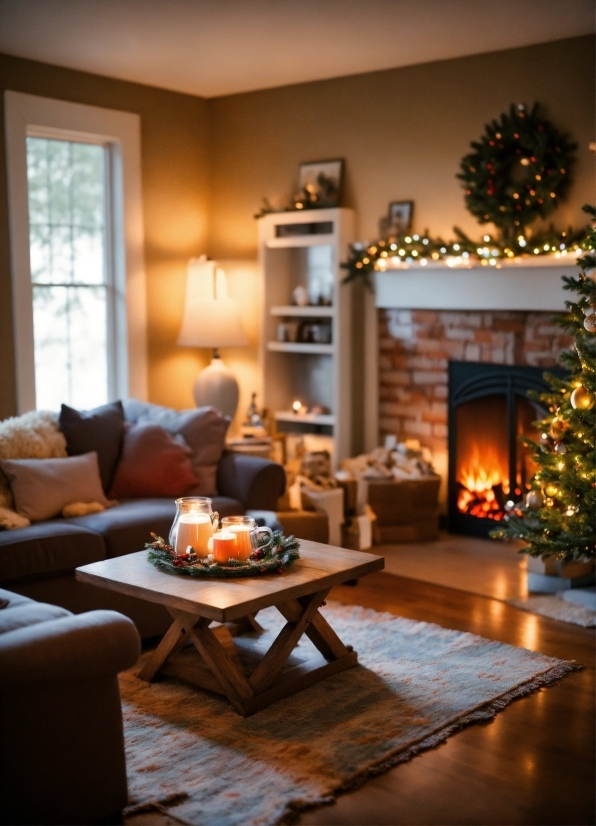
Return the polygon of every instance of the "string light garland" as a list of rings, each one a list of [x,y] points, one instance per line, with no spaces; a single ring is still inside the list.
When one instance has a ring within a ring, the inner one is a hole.
[[[367,246],[356,242],[350,247],[347,261],[340,265],[348,271],[343,283],[360,279],[372,290],[374,273],[413,264],[431,266],[438,262],[445,262],[450,268],[476,264],[499,269],[505,261],[541,255],[552,255],[563,260],[571,258],[581,252],[580,242],[585,237],[587,228],[558,232],[552,227],[533,236],[527,231],[509,240],[485,234],[480,242],[472,241],[460,228],[454,227],[456,239],[446,242],[440,238],[432,238],[427,230],[422,234],[402,234],[379,240]]]
[[[539,468],[523,501],[513,504],[499,528],[491,533],[494,539],[522,539],[527,545],[520,551],[535,557],[580,560],[595,559],[596,544],[596,334],[586,329],[584,320],[596,303],[596,230],[594,222],[581,246],[584,253],[578,261],[581,271],[577,278],[563,276],[564,289],[576,293],[575,301],[566,302],[568,313],[559,320],[560,325],[575,336],[575,347],[561,356],[561,364],[570,371],[567,380],[544,374],[552,389],[547,394],[532,394],[550,413],[536,425],[541,432],[540,444],[522,439],[531,451],[533,460]],[[584,208],[596,223],[596,208]]]

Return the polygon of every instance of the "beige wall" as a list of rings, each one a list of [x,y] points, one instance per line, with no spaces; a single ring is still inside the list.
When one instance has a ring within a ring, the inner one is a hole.
[[[589,36],[518,49],[214,99],[208,102],[213,127],[211,147],[212,201],[210,251],[213,256],[248,256],[256,254],[256,227],[253,218],[263,195],[272,199],[289,198],[300,161],[344,157],[347,171],[345,206],[356,209],[356,235],[363,240],[372,240],[378,234],[378,221],[391,200],[414,200],[414,228],[449,237],[454,223],[476,237],[481,228],[465,209],[460,185],[455,177],[461,158],[489,121],[507,109],[512,102],[542,103],[544,113],[562,130],[568,131],[579,144],[575,183],[569,201],[552,217],[560,227],[585,223],[580,206],[595,199],[593,160],[587,144],[594,139],[594,40]]]
[[[192,385],[199,367],[206,362],[207,352],[178,348],[175,343],[182,315],[187,260],[207,250],[208,212],[207,104],[203,99],[0,55],[0,89],[16,91],[138,113],[141,117],[143,200],[148,301],[149,393],[151,401],[180,407],[193,406]],[[16,413],[8,233],[4,131],[0,128],[0,419]],[[3,99],[0,104],[3,125]]]
[[[594,137],[594,43],[590,36],[508,51],[208,100],[0,55],[0,88],[135,112],[141,115],[143,195],[149,322],[149,392],[151,401],[179,407],[192,406],[192,384],[198,370],[208,360],[208,352],[178,348],[175,343],[182,314],[186,260],[205,251],[220,259],[235,259],[239,263],[230,272],[230,293],[241,298],[252,347],[226,356],[241,379],[241,412],[253,387],[257,390],[256,329],[251,323],[256,290],[254,269],[241,261],[256,256],[256,224],[253,218],[264,195],[277,200],[290,197],[299,161],[344,156],[347,170],[345,205],[356,209],[357,236],[365,240],[377,236],[378,220],[391,200],[414,199],[414,227],[447,236],[455,223],[475,236],[481,230],[465,209],[456,174],[462,156],[487,122],[514,102],[539,100],[558,127],[570,132],[579,145],[575,182],[570,199],[553,218],[560,225],[583,222],[581,204],[595,200],[593,163],[586,146]],[[0,128],[0,419],[16,411],[9,263],[4,134]]]

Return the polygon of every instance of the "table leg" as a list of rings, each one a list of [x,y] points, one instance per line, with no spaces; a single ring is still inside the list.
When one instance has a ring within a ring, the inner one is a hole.
[[[138,676],[141,679],[151,682],[154,680],[159,670],[170,656],[178,652],[184,645],[189,638],[189,625],[193,626],[202,619],[198,616],[193,618],[192,624],[187,620],[174,619],[174,621],[151,656],[144,665]]]
[[[328,593],[329,589],[310,595],[306,604],[296,619],[288,621],[271,646],[250,679],[250,685],[257,694],[262,692],[271,686],[289,656]]]

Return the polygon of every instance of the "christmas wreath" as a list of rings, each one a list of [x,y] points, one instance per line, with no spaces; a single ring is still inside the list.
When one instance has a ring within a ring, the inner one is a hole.
[[[545,217],[554,210],[569,188],[570,180],[569,170],[574,160],[574,150],[578,147],[539,114],[536,102],[529,113],[523,105],[511,106],[509,112],[488,124],[480,140],[471,144],[473,151],[461,160],[461,171],[457,177],[464,183],[466,208],[483,224],[490,222],[499,228],[505,237],[512,237],[536,219]]]
[[[270,544],[266,536],[259,537],[258,542],[259,546],[248,560],[240,560],[230,559],[227,564],[220,564],[211,557],[202,558],[193,553],[177,555],[174,548],[157,535],[152,533],[153,541],[144,545],[148,552],[148,561],[156,567],[167,572],[196,577],[224,578],[253,576],[271,573],[280,573],[300,558],[299,549],[299,542],[294,536],[284,537],[281,531],[275,531]]]

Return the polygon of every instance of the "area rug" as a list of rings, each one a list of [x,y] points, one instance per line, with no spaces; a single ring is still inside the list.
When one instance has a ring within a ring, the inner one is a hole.
[[[152,808],[170,812],[177,820],[196,826],[270,826],[293,821],[300,811],[334,802],[335,796],[437,744],[467,724],[489,719],[514,699],[555,681],[580,665],[468,634],[365,609],[330,602],[323,611],[340,637],[358,651],[361,665],[332,677],[249,718],[240,718],[224,699],[172,680],[149,684],[136,679],[140,664],[121,675],[130,801],[128,815]],[[275,608],[259,613],[259,622],[267,628],[267,638],[272,638],[284,624]],[[304,637],[298,649],[308,656],[315,652],[310,642]]]
[[[569,603],[558,596],[553,594],[533,596],[523,599],[513,599],[506,601],[511,605],[542,616],[585,627],[596,627],[596,612],[586,607]]]

